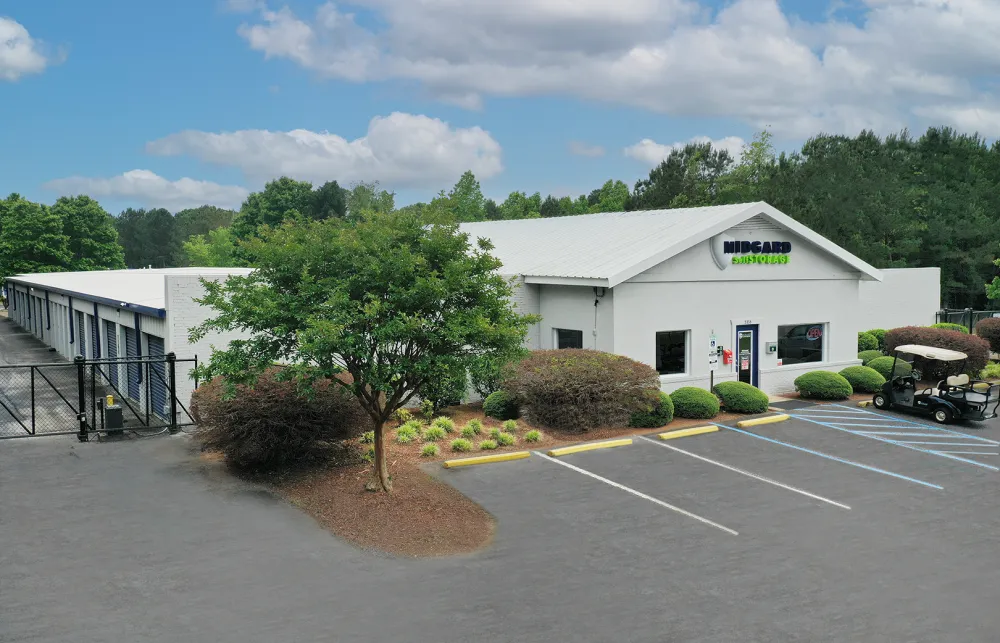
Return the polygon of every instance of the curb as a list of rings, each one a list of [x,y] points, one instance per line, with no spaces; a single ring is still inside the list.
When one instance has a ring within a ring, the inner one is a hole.
[[[690,436],[719,431],[719,427],[715,425],[706,425],[708,426],[695,427],[666,432],[658,435],[659,439],[664,440]]]
[[[447,460],[442,463],[443,468],[451,468],[508,461],[527,458],[531,455],[529,451],[515,452],[473,457],[459,459]]]
[[[857,403],[858,407],[867,407],[872,405],[872,401],[868,400],[869,401],[861,401]]]
[[[739,421],[736,425],[738,428],[742,428],[755,426],[785,421],[791,418],[786,413],[772,416]]]
[[[619,439],[578,445],[554,449],[547,452],[547,456],[556,457],[581,452],[600,449],[631,445],[634,441],[629,437],[628,439]]]

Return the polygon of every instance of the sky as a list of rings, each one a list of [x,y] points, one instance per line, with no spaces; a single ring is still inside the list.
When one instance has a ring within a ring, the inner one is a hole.
[[[236,209],[248,193],[283,175],[316,183],[374,181],[396,193],[398,206],[425,199],[451,187],[465,169],[475,172],[487,196],[501,200],[512,190],[576,196],[615,178],[632,185],[679,144],[710,140],[738,155],[745,141],[767,128],[779,150],[793,150],[820,132],[853,135],[866,128],[882,134],[945,125],[993,139],[1000,135],[1000,2],[993,0],[361,0],[346,2],[252,0],[0,0],[0,195],[17,192],[32,200],[52,202],[60,195],[90,194],[114,214],[126,207],[165,207],[174,211],[206,203]]]

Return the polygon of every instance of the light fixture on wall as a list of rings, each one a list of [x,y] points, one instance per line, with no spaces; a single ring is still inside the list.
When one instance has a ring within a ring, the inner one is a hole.
[[[594,293],[597,298],[602,298],[606,295],[607,288],[603,287],[594,287],[593,289]]]

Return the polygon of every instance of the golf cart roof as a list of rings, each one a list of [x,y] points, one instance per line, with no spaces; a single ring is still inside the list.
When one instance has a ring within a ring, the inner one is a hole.
[[[895,348],[895,351],[899,353],[906,353],[915,355],[930,359],[942,361],[956,361],[965,360],[969,357],[964,353],[947,349],[920,345],[903,345]]]

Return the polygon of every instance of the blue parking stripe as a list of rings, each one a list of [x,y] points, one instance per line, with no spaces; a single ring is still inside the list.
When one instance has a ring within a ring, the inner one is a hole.
[[[865,410],[864,413],[881,418],[892,418],[896,421],[905,424],[921,427],[930,430],[944,432],[971,439],[989,442],[995,442],[982,437],[968,434],[938,426],[926,424],[899,417],[889,416],[872,411]],[[838,404],[832,405],[844,408],[851,408]]]
[[[881,469],[828,454],[816,451],[803,447],[763,436],[733,427],[716,423],[717,426],[755,438],[776,444],[845,464],[907,481],[924,486],[940,490],[944,488],[941,486]]]

